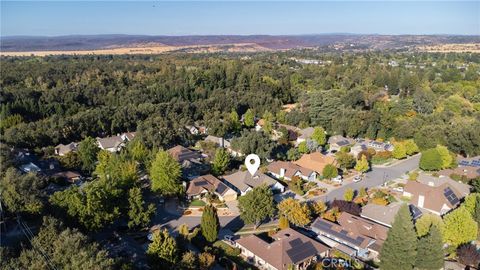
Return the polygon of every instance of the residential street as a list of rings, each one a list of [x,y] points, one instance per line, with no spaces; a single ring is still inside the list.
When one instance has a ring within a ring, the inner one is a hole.
[[[420,153],[405,160],[396,163],[388,167],[384,167],[380,166],[375,167],[370,171],[366,173],[364,178],[362,181],[355,183],[354,182],[347,184],[324,195],[318,197],[317,200],[330,201],[337,199],[343,199],[343,195],[346,189],[351,188],[355,190],[358,190],[363,187],[368,188],[379,186],[388,181],[398,178],[407,172],[411,171],[418,168],[420,157]]]

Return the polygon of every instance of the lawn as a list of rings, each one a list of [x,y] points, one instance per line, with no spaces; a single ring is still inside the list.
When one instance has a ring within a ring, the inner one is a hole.
[[[204,206],[207,204],[204,201],[200,200],[195,200],[191,201],[189,206],[198,207]]]

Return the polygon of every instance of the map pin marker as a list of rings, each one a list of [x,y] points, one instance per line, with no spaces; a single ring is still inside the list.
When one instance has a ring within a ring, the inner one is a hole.
[[[250,154],[246,157],[245,162],[245,164],[248,170],[252,176],[254,176],[260,165],[260,158],[255,154]],[[253,159],[254,163],[252,164],[251,160],[252,161]]]

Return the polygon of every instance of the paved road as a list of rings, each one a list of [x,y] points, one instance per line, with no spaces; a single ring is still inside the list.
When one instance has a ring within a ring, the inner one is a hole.
[[[418,168],[420,155],[417,155],[388,167],[375,167],[369,172],[365,174],[365,178],[360,182],[356,183],[350,183],[332,191],[325,195],[319,196],[316,200],[330,201],[336,198],[339,199],[343,199],[343,194],[347,188],[351,188],[357,190],[363,187],[369,188],[379,186],[388,181],[398,178],[407,172]],[[193,228],[200,225],[201,217],[197,216],[183,216],[179,213],[175,213],[175,211],[164,206],[163,208],[159,207],[155,216],[153,223],[167,228],[172,231],[176,229],[180,225],[184,223]],[[239,216],[222,216],[218,218],[223,232],[230,230],[233,231],[243,226],[243,222]]]
[[[375,167],[370,171],[366,173],[364,178],[362,181],[355,183],[354,182],[347,184],[324,195],[318,197],[317,200],[330,201],[337,199],[343,199],[343,195],[346,189],[351,188],[355,190],[358,190],[363,187],[368,188],[379,186],[389,181],[400,177],[407,172],[412,171],[418,168],[420,158],[420,154],[407,159],[396,163],[394,165],[387,167]]]

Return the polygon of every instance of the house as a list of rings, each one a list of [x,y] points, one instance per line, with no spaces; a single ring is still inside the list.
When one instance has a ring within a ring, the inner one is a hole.
[[[227,150],[231,155],[235,157],[238,156],[243,156],[243,154],[235,150],[231,147],[231,141],[223,138],[210,135],[208,135],[203,141],[212,142],[221,147],[227,149]]]
[[[190,134],[195,135],[196,135],[200,134],[199,129],[194,126],[186,125],[185,128],[186,130],[187,128],[187,132],[188,130]]]
[[[52,175],[53,178],[58,178],[63,179],[70,183],[74,183],[79,181],[82,180],[82,176],[79,173],[71,171],[61,171]]]
[[[310,154],[305,154],[298,160],[293,162],[295,163],[295,164],[304,168],[306,168],[315,172],[319,175],[321,175],[326,165],[331,164],[335,166],[336,166],[336,161],[335,157],[331,156],[327,156],[322,154],[319,152],[315,152]]]
[[[60,144],[55,147],[55,154],[61,156],[67,155],[68,153],[77,151],[78,144],[79,143],[73,142],[66,145]]]
[[[97,143],[99,147],[103,150],[105,150],[111,152],[117,152],[121,150],[125,145],[125,141],[122,137],[117,135],[118,136],[114,136],[102,138],[97,137]]]
[[[387,205],[381,205],[370,203],[362,207],[362,211],[360,215],[362,217],[388,227],[392,227],[392,225],[396,215],[403,203],[401,202],[394,202]],[[415,206],[410,204],[409,207],[410,213],[413,219],[413,220],[417,220],[423,213]]]
[[[195,198],[199,198],[207,193],[211,192],[218,196],[219,199],[223,201],[234,201],[237,197],[237,193],[211,174],[203,175],[191,180],[187,189],[186,193],[189,199]]]
[[[439,175],[450,177],[451,174],[456,175],[464,177],[467,179],[473,179],[479,177],[480,177],[480,166],[459,166],[459,167],[452,169],[446,169],[439,171]]]
[[[351,153],[356,156],[362,151],[369,149],[367,148],[371,148],[377,151],[389,151],[389,152],[393,151],[394,147],[392,144],[384,142],[380,142],[372,140],[364,139],[358,139],[354,140],[356,141],[355,145],[351,148]]]
[[[300,134],[297,138],[296,143],[296,145],[301,144],[299,143],[304,142],[311,138],[312,134],[313,136],[314,128],[312,127],[306,127],[308,128],[303,129],[298,132]]]
[[[458,185],[455,185],[448,181],[442,181],[437,183],[434,181],[429,181],[428,183],[424,183],[417,181],[408,181],[404,188],[403,196],[409,197],[411,199],[411,203],[420,209],[427,210],[438,215],[442,215],[457,207],[460,204],[460,200],[466,196],[469,192]],[[462,190],[457,189],[459,186]]]
[[[105,150],[111,152],[117,152],[119,151],[125,146],[126,142],[133,140],[137,133],[133,132],[128,132],[120,135],[102,138],[97,137],[97,143],[99,147],[103,150]]]
[[[338,224],[318,217],[311,226],[312,231],[318,234],[318,238],[329,246],[338,250],[350,256],[356,256],[366,258],[378,255],[387,236],[388,228],[364,218],[356,216],[343,212],[337,220]]]
[[[264,119],[260,119],[256,122],[255,126],[255,130],[258,131],[262,130],[262,129],[265,124],[265,120]]]
[[[368,219],[388,227],[391,227],[395,217],[397,213],[402,205],[402,202],[394,202],[387,205],[381,205],[370,203],[362,207],[361,217]]]
[[[225,184],[226,184],[242,196],[254,188],[261,185],[266,185],[270,187],[274,191],[283,193],[285,191],[285,187],[280,183],[267,175],[257,171],[253,177],[248,171],[239,171],[232,174],[224,176],[223,177]]]
[[[185,161],[196,161],[201,160],[202,156],[199,152],[195,151],[193,151],[180,145],[171,148],[166,151],[176,160],[181,164]]]
[[[341,147],[345,146],[349,146],[353,144],[354,144],[354,140],[349,138],[344,137],[340,135],[335,135],[330,137],[329,137],[328,141],[327,141],[329,145],[329,150],[332,152],[340,151]]]
[[[268,172],[272,175],[278,179],[282,179],[291,180],[295,176],[301,177],[302,179],[310,181],[314,181],[317,177],[317,173],[310,169],[302,167],[296,164],[291,162],[280,161],[271,162],[267,167]]]
[[[210,170],[210,166],[207,164],[205,164],[201,161],[203,158],[202,154],[196,151],[191,150],[180,145],[174,147],[167,150],[168,153],[177,161],[181,164],[182,168],[182,176],[187,179],[191,180],[201,175],[206,173]]]
[[[272,241],[267,241],[256,235],[251,235],[241,238],[235,242],[235,246],[241,250],[242,255],[246,257],[248,262],[256,266],[261,269],[277,270],[298,269],[306,269],[311,264],[317,262],[320,258],[328,256],[329,248],[326,246],[290,228],[279,231],[272,236]]]

